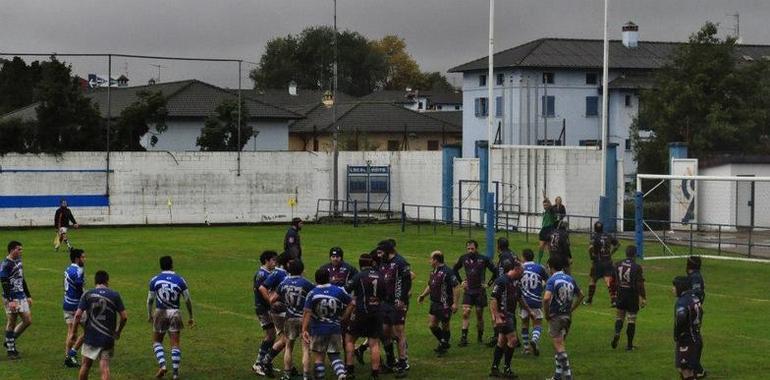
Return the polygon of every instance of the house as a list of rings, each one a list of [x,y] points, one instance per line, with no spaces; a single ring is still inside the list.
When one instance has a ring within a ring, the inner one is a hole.
[[[228,90],[196,80],[181,81],[130,87],[115,87],[110,90],[111,111],[107,113],[107,88],[96,88],[84,94],[98,106],[103,118],[117,118],[124,109],[138,100],[138,93],[142,91],[160,91],[167,99],[167,131],[156,135],[153,130],[143,137],[143,145],[148,150],[171,151],[197,151],[201,149],[195,144],[207,117],[215,115],[217,106],[227,100],[237,102],[237,92]],[[244,96],[243,101],[249,116],[248,124],[254,128],[254,136],[242,136],[248,140],[243,150],[287,150],[289,146],[289,123],[302,117],[302,115],[284,108],[269,104],[261,100]],[[36,120],[36,103],[7,114],[3,118],[18,117],[27,120]],[[154,134],[158,142],[153,146],[149,143]]]
[[[766,201],[770,191],[770,182],[759,182],[699,181],[697,185],[697,223],[703,223],[699,228],[714,230],[718,229],[717,224],[723,224],[726,230],[733,230],[737,227],[747,227],[770,228],[770,202]],[[770,156],[758,155],[720,155],[697,161],[698,175],[706,176],[749,177],[770,177]]]
[[[494,54],[494,78],[488,78],[488,58],[484,57],[452,68],[448,72],[463,73],[463,157],[473,157],[476,141],[487,140],[487,115],[489,111],[488,86],[494,86],[494,124],[499,126],[500,143],[519,145],[601,145],[601,116],[603,41],[598,39],[542,38]],[[639,41],[638,26],[628,22],[623,28],[622,40],[612,40],[609,44],[609,58],[608,143],[618,143],[618,157],[623,159],[625,179],[630,180],[637,171],[631,151],[629,129],[639,110],[639,94],[641,89],[649,88],[653,85],[652,74],[668,62],[672,54],[682,43]],[[759,59],[770,54],[770,46],[738,45],[738,53],[746,59]]]
[[[384,102],[398,104],[408,109],[421,112],[424,111],[462,111],[462,92],[421,91],[417,90],[406,89],[406,91],[394,90],[386,90],[376,91],[370,94],[361,97],[361,100],[372,102]]]

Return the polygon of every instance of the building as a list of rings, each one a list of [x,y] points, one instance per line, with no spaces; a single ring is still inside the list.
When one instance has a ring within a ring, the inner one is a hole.
[[[462,111],[463,96],[461,92],[453,92],[425,91],[406,89],[406,91],[394,90],[386,90],[376,91],[370,94],[361,97],[361,100],[369,102],[383,102],[397,104],[411,110],[420,112],[427,111]]]
[[[488,139],[487,116],[490,109],[494,110],[494,124],[498,127],[499,143],[521,145],[601,145],[601,117],[603,41],[598,39],[542,38],[494,54],[494,78],[488,78],[488,58],[484,57],[452,68],[448,72],[463,73],[463,157],[474,157],[475,142]],[[623,160],[626,179],[631,179],[637,170],[630,148],[629,128],[639,111],[639,91],[653,85],[652,74],[666,63],[680,43],[639,41],[638,27],[631,22],[623,26],[623,39],[610,41],[609,60],[608,143],[618,143],[618,158]],[[760,59],[770,55],[770,46],[738,45],[738,52],[746,59]],[[488,101],[488,86],[494,86],[494,105]]]
[[[770,228],[770,182],[735,182],[699,181],[697,185],[697,223],[705,223],[699,228],[714,230],[718,228],[717,224],[725,225],[725,229],[734,230],[733,226]],[[721,155],[708,159],[698,161],[698,175],[707,176],[748,177],[770,177],[770,156]]]

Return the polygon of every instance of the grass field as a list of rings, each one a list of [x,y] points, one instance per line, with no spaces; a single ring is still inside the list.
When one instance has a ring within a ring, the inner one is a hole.
[[[70,232],[73,242],[87,251],[86,275],[90,285],[98,268],[110,272],[111,286],[122,294],[130,319],[116,350],[112,373],[116,379],[152,379],[156,365],[151,348],[151,327],[145,319],[146,282],[158,271],[157,257],[168,254],[174,256],[176,271],[186,278],[191,288],[198,327],[182,334],[182,374],[184,379],[245,379],[257,377],[250,370],[262,334],[254,317],[251,278],[258,265],[258,254],[262,249],[279,249],[285,230],[283,226],[227,227],[87,228]],[[635,352],[614,351],[609,347],[615,314],[609,307],[605,289],[599,289],[593,306],[577,309],[567,344],[574,375],[579,379],[678,379],[673,363],[671,278],[683,273],[684,262],[680,260],[645,261],[649,305],[639,315]],[[703,362],[713,379],[757,379],[766,377],[770,339],[767,333],[770,298],[768,291],[769,264],[705,260],[703,271],[707,286],[704,326],[705,345]],[[0,355],[0,379],[75,379],[76,371],[62,366],[65,329],[61,309],[63,270],[70,263],[66,256],[51,249],[52,230],[0,230],[0,241],[19,240],[24,244],[24,270],[33,298],[33,324],[17,343],[23,359],[12,362]],[[309,274],[328,259],[328,248],[336,244],[344,248],[349,262],[385,237],[397,238],[399,251],[409,260],[417,276],[412,294],[417,294],[424,288],[429,272],[428,253],[441,248],[452,263],[463,251],[468,232],[450,234],[450,230],[424,228],[420,234],[413,226],[403,234],[396,225],[379,225],[354,228],[348,225],[307,225],[302,232],[303,249]],[[454,347],[459,334],[459,314],[452,319],[453,347],[445,358],[434,357],[435,340],[427,329],[427,304],[418,304],[414,296],[407,320],[411,368],[409,379],[486,379],[490,364],[492,350],[474,343],[464,349]],[[543,379],[553,372],[552,350],[547,334],[543,335],[541,357],[524,356],[517,350],[513,364],[521,379]],[[574,269],[578,283],[587,291],[588,268],[585,236],[573,237]],[[512,246],[518,251],[528,246],[520,235],[511,235]],[[368,368],[357,367],[358,374],[368,373]],[[482,231],[473,236],[482,241]],[[475,321],[470,336],[475,339]]]

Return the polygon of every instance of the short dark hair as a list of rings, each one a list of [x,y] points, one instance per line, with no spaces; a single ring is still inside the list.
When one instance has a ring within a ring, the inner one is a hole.
[[[522,250],[522,254],[523,256],[526,261],[532,261],[534,258],[534,253],[531,249],[527,248]]]
[[[263,265],[273,258],[278,256],[277,252],[270,250],[266,250],[261,253],[260,258],[260,263]]]
[[[701,266],[701,258],[698,256],[689,256],[687,260],[686,267],[687,270],[700,270]]]
[[[277,256],[277,264],[282,267],[286,268],[286,265],[294,258],[292,254],[288,252],[282,252],[281,254]]]
[[[471,240],[466,241],[466,246],[472,244],[476,247],[474,248],[478,248],[478,242],[472,239],[469,239]]]
[[[603,231],[603,223],[600,221],[598,221],[594,223],[594,231],[598,233],[604,232]]]
[[[109,281],[109,276],[107,272],[103,270],[100,270],[95,273],[94,282],[96,284],[106,285]]]
[[[173,261],[171,257],[172,256],[164,256],[159,259],[160,268],[164,271],[168,271],[173,269]]]
[[[342,248],[337,246],[330,248],[329,254],[330,258],[332,256],[338,256],[342,258],[344,254],[344,252]]]
[[[397,246],[396,240],[393,238],[387,238],[386,240],[391,243],[394,248]]]
[[[302,261],[298,259],[294,259],[296,260],[291,260],[288,264],[288,266],[287,270],[291,275],[295,276],[300,275],[303,273],[304,269],[304,265]]]
[[[502,250],[509,249],[509,242],[507,238],[503,237],[497,239],[497,245],[498,249]]]
[[[637,247],[634,245],[630,245],[626,247],[625,253],[627,258],[633,258],[637,256]]]
[[[436,261],[440,263],[444,263],[445,262],[445,258],[443,253],[440,251],[433,251],[435,252],[431,253],[431,258],[436,260]]]
[[[387,254],[393,253],[395,251],[395,247],[391,241],[386,239],[387,240],[380,241],[378,244],[377,249],[382,251]]]
[[[318,269],[315,274],[315,280],[317,284],[317,285],[321,285],[328,284],[330,276],[328,271],[324,269]]]
[[[72,264],[73,263],[79,258],[83,256],[81,255],[85,252],[81,249],[73,248],[72,250],[71,248],[69,255]]]
[[[360,255],[359,260],[359,267],[362,269],[366,268],[371,267],[373,266],[374,260],[371,254],[367,253],[364,253]]]
[[[502,268],[504,273],[506,273],[514,269],[518,266],[520,266],[521,265],[517,262],[513,261],[505,261]]]
[[[302,219],[298,217],[296,217],[291,220],[291,225],[294,226],[298,226],[302,221]]]
[[[557,271],[560,271],[564,269],[564,260],[559,256],[553,256],[549,258],[548,263],[549,267]]]
[[[691,286],[691,283],[688,277],[682,276],[678,276],[673,279],[672,283],[676,290],[676,292],[677,296],[681,296],[681,294],[688,290],[690,290]]]
[[[10,241],[8,244],[7,248],[8,252],[9,253],[16,248],[23,245],[21,243],[17,241]]]

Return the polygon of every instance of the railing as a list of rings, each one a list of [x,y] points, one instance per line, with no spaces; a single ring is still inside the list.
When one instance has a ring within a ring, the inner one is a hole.
[[[352,222],[354,226],[358,226],[360,223],[367,222],[374,220],[393,219],[394,213],[390,211],[382,211],[372,210],[366,206],[366,202],[360,202],[357,200],[342,200],[324,199],[322,198],[317,200],[315,219],[317,221],[327,220],[340,221],[344,221],[348,220]]]

